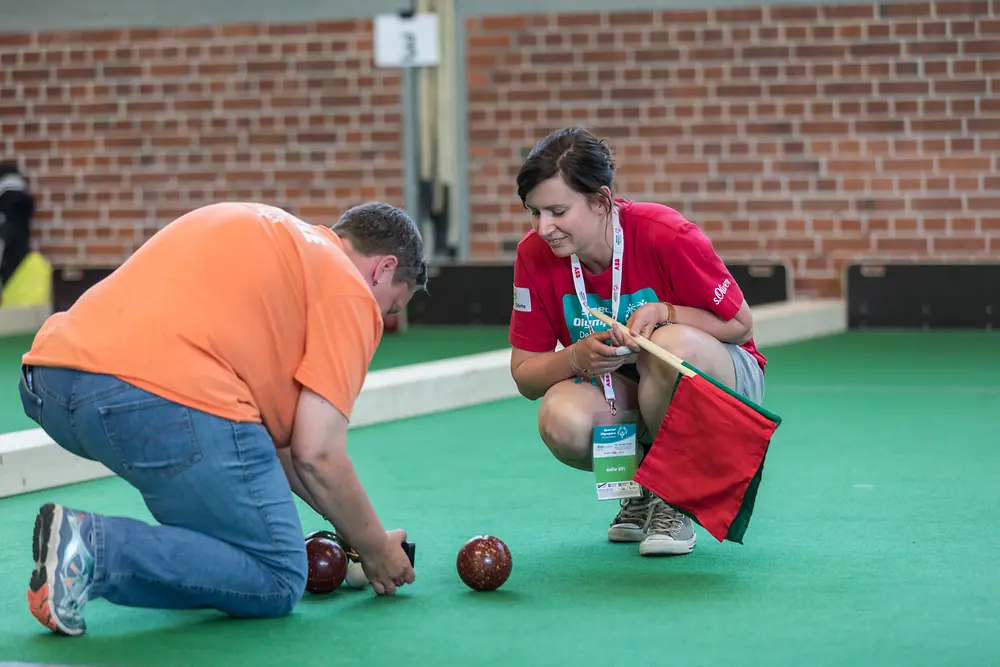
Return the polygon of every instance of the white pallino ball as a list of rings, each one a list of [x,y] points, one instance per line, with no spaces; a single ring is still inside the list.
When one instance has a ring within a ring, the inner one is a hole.
[[[367,587],[370,583],[363,569],[361,562],[351,562],[348,566],[345,582],[348,587],[355,589],[361,589]]]

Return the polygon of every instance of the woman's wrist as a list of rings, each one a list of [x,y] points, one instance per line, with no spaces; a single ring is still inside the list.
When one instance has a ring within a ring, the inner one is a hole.
[[[587,377],[586,369],[584,369],[580,366],[576,357],[576,345],[579,342],[569,345],[569,361],[572,375],[579,377]]]
[[[666,302],[660,302],[661,309],[661,316],[660,321],[656,324],[659,326],[676,323],[676,309],[673,304]]]

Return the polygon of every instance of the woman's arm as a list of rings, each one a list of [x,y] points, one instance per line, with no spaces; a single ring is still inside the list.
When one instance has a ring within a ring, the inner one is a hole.
[[[722,342],[740,344],[750,341],[753,334],[753,317],[742,291],[708,238],[698,227],[692,224],[676,235],[668,246],[662,249],[660,259],[673,287],[675,316],[672,321],[703,330]]]
[[[536,400],[544,396],[548,389],[556,383],[574,376],[575,374],[570,361],[571,348],[567,347],[557,351],[537,353],[513,348],[511,358],[511,373],[520,394],[530,400]]]
[[[709,311],[691,307],[674,305],[675,316],[674,323],[686,325],[702,330],[724,343],[743,344],[750,340],[753,336],[753,319],[752,312],[748,304],[744,299],[739,309],[731,320],[726,321]]]

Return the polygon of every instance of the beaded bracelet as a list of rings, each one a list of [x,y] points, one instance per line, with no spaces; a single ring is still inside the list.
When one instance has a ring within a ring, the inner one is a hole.
[[[578,366],[575,360],[575,343],[569,346],[569,351],[571,370],[577,375],[584,376],[588,375],[586,369],[583,369]]]

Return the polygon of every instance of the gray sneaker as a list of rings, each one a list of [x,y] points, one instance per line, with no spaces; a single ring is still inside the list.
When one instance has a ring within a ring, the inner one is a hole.
[[[641,542],[647,537],[646,526],[649,510],[653,497],[647,489],[643,488],[641,498],[625,498],[620,501],[621,509],[611,524],[608,530],[608,540],[612,542]]]
[[[640,555],[645,556],[668,555],[684,555],[690,553],[694,548],[696,541],[696,535],[693,528],[693,523],[690,518],[672,508],[658,497],[654,496],[648,507],[648,516],[645,526],[646,537],[642,541],[639,548]]]

